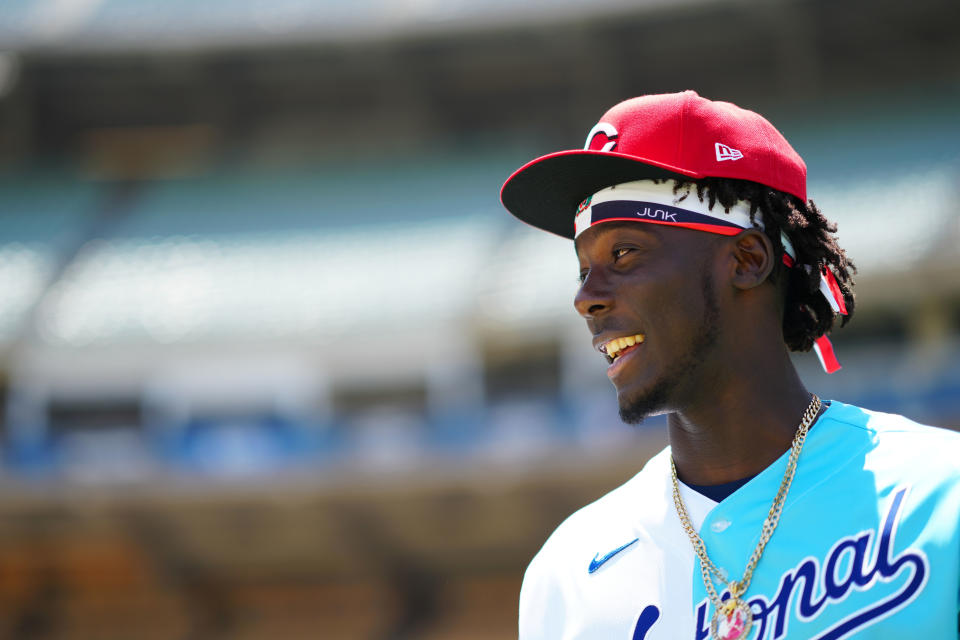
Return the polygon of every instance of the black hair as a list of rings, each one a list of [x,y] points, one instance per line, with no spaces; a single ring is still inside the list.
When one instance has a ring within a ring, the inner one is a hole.
[[[829,332],[834,325],[835,315],[830,305],[820,292],[820,269],[826,267],[833,272],[844,299],[847,315],[841,316],[840,327],[844,326],[853,315],[855,303],[852,276],[857,270],[836,241],[836,225],[825,218],[812,200],[805,202],[797,197],[751,181],[721,178],[677,179],[676,194],[687,189],[681,200],[694,188],[699,199],[706,202],[711,209],[718,203],[728,211],[740,200],[750,203],[750,220],[755,223],[757,213],[761,215],[765,233],[771,241],[778,257],[785,251],[779,235],[784,232],[796,251],[796,266],[788,268],[778,259],[769,277],[774,284],[786,277],[783,324],[783,339],[791,351],[810,351],[815,339]]]

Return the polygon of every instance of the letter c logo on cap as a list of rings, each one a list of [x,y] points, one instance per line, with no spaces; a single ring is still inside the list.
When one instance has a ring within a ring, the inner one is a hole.
[[[611,151],[615,149],[617,142],[618,131],[613,125],[605,122],[599,122],[589,132],[585,143],[584,150],[590,150],[594,140],[598,135],[602,134],[607,138],[607,142],[602,145],[598,150],[601,151]]]

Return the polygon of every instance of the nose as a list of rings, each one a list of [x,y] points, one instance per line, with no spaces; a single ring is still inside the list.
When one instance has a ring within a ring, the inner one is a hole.
[[[607,275],[602,268],[592,268],[583,281],[574,299],[574,305],[578,313],[585,318],[591,318],[602,314],[612,308],[613,300],[610,283]]]

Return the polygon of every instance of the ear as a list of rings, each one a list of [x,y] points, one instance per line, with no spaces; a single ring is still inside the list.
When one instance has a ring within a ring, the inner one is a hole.
[[[766,281],[775,264],[773,253],[774,249],[771,241],[762,231],[755,229],[747,229],[732,238],[732,254],[734,261],[734,271],[732,275],[732,284],[736,287],[744,290],[753,288]]]

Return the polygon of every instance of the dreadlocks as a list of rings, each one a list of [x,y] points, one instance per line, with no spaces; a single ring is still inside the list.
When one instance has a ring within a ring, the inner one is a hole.
[[[854,309],[853,278],[856,268],[836,241],[836,225],[825,218],[812,200],[806,203],[794,196],[751,181],[717,178],[704,178],[696,180],[678,180],[674,192],[688,191],[680,197],[685,198],[694,188],[699,199],[707,202],[711,210],[716,203],[728,210],[740,200],[749,202],[751,222],[755,222],[758,211],[761,216],[765,233],[773,244],[777,256],[782,255],[784,248],[780,238],[781,230],[789,238],[796,252],[797,267],[788,268],[778,260],[769,278],[776,284],[781,277],[786,277],[784,315],[782,329],[785,343],[791,351],[809,351],[818,337],[830,331],[834,323],[834,314],[828,302],[819,292],[821,266],[833,271],[842,293],[848,314],[841,319],[841,328],[852,317]]]

